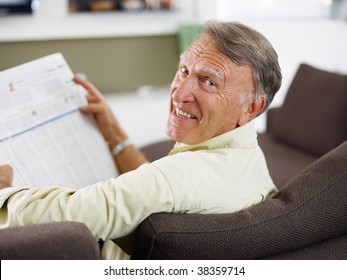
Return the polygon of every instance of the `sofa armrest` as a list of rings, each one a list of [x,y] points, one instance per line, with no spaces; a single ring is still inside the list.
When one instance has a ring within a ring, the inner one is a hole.
[[[25,260],[70,260],[92,260],[100,259],[100,250],[97,242],[89,230],[84,224],[75,222],[58,222],[54,223],[32,225],[2,229],[0,231],[0,259],[5,260],[11,260],[18,259]]]

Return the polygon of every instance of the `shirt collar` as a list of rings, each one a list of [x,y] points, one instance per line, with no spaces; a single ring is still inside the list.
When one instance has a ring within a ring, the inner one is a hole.
[[[255,128],[254,121],[251,121],[246,124],[240,127],[234,129],[230,131],[207,140],[201,143],[195,144],[190,145],[176,142],[174,148],[170,151],[169,156],[180,152],[191,151],[204,150],[208,150],[222,148],[236,148],[243,149],[252,148],[257,145],[257,134]]]

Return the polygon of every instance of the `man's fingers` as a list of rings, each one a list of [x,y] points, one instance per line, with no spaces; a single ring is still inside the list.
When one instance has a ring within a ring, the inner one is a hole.
[[[10,165],[6,164],[2,165],[0,167],[0,173],[3,174],[13,174],[13,169]]]
[[[80,107],[80,111],[84,113],[87,113],[96,114],[100,113],[104,111],[104,105],[100,103],[91,103],[85,106]]]
[[[0,188],[2,188],[7,187],[11,185],[13,180],[13,168],[9,165],[5,164],[0,166]]]
[[[93,97],[97,97],[98,99],[102,99],[102,95],[99,91],[93,84],[86,80],[82,78],[77,75],[75,75],[73,79],[73,81],[80,85],[84,88],[85,88],[89,95]]]

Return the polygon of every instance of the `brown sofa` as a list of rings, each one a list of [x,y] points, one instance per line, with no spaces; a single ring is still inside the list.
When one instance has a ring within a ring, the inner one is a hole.
[[[283,106],[267,110],[267,132],[258,135],[259,143],[263,150],[268,163],[270,173],[280,192],[273,199],[263,202],[240,213],[220,215],[178,215],[162,213],[151,216],[141,224],[137,233],[135,259],[275,259],[347,259],[347,133],[347,76],[318,69],[302,63],[299,68],[287,93]],[[164,141],[143,148],[143,152],[153,160],[169,150],[172,142]]]
[[[26,260],[95,260],[100,259],[100,247],[89,230],[84,224],[75,222],[58,222],[56,223],[42,224],[11,228],[4,229],[0,230],[0,260],[13,260],[17,259]]]
[[[320,70],[307,65],[301,65],[288,92],[285,102],[281,108],[275,108],[268,111],[268,128],[266,133],[259,135],[259,142],[268,161],[270,173],[280,190],[274,198],[263,202],[239,213],[207,215],[177,214],[161,213],[152,215],[141,224],[136,232],[132,259],[347,259],[347,111],[344,107],[347,103],[347,76],[341,75]],[[0,259],[96,259],[100,258],[98,244],[83,224],[68,222],[0,230]],[[142,151],[151,161],[166,154],[174,143],[169,140],[143,147]]]
[[[177,214],[161,213],[152,215],[141,224],[137,232],[134,259],[347,259],[347,140],[342,145],[328,153],[305,169],[283,186],[274,198],[263,202],[241,212],[230,214],[211,214],[207,215],[191,214]]]

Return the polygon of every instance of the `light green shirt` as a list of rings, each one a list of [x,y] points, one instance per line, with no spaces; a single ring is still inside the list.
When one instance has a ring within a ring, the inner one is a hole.
[[[147,217],[152,213],[161,212],[190,213],[222,213],[239,211],[263,200],[275,187],[270,177],[263,154],[257,143],[257,137],[253,121],[243,126],[199,144],[194,145],[176,144],[168,156],[154,162],[143,165],[135,170],[114,178],[78,190],[52,186],[41,188],[14,187],[5,189],[0,192],[0,228],[30,224],[70,220],[85,223],[97,239],[109,240],[129,234]]]

